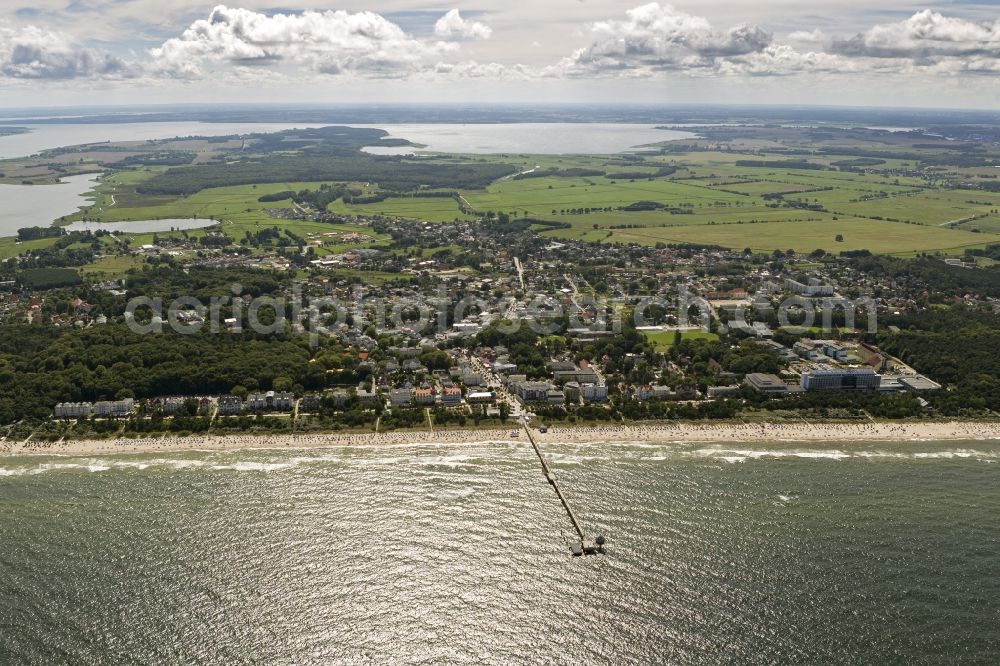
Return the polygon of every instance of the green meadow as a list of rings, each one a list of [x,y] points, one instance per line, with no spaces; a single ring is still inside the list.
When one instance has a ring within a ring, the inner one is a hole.
[[[510,178],[495,182],[484,189],[460,192],[467,205],[482,215],[489,212],[556,221],[569,226],[561,229],[537,229],[549,237],[599,242],[656,243],[700,243],[767,251],[779,249],[840,251],[866,249],[876,253],[961,252],[966,248],[1000,242],[1000,194],[929,187],[922,178],[857,172],[739,166],[749,155],[738,153],[696,152],[650,157],[640,166],[625,165],[615,158],[516,156],[519,168],[593,169],[606,171],[609,176]],[[347,214],[396,216],[438,223],[467,218],[453,199],[391,198],[377,204],[349,205],[338,199],[330,210]],[[638,202],[654,202],[664,209],[632,211],[620,210]],[[678,169],[672,176],[652,178],[652,174],[665,165]],[[885,168],[911,166],[904,160],[886,160]],[[830,155],[814,162],[827,164],[850,158]],[[793,205],[777,205],[776,195]]]
[[[834,252],[866,249],[877,254],[895,254],[938,251],[960,255],[965,249],[1000,242],[1000,234],[978,234],[960,230],[892,222],[852,218],[842,218],[807,222],[766,222],[750,224],[703,225],[618,230],[614,232],[613,241],[648,245],[658,243],[694,243],[716,245],[737,249],[746,248],[766,252],[791,249],[801,252],[809,252],[818,249]]]
[[[667,351],[674,345],[675,337],[675,333],[671,331],[666,332],[644,333],[644,337],[655,346],[657,352],[662,353]],[[717,334],[701,330],[690,330],[681,332],[681,340],[703,340],[716,341],[720,338]]]
[[[350,248],[365,247],[385,241],[386,237],[375,233],[367,226],[344,224],[331,224],[306,220],[291,220],[272,217],[268,211],[276,209],[291,209],[291,201],[259,202],[260,196],[289,190],[296,191],[319,188],[324,183],[312,182],[295,182],[249,185],[206,189],[186,197],[151,196],[136,193],[135,186],[152,175],[155,170],[116,173],[104,179],[94,192],[94,204],[90,207],[62,220],[68,223],[77,220],[93,220],[107,222],[165,219],[215,219],[218,223],[216,228],[236,241],[251,233],[267,228],[287,229],[300,236],[323,242],[315,248],[318,256],[345,251]],[[124,233],[116,234],[134,246],[151,243],[154,233]],[[370,242],[359,244],[338,244],[333,236],[347,233],[358,233],[370,237]],[[207,233],[207,229],[193,229],[186,232],[187,236],[197,238]],[[164,239],[179,234],[178,232],[160,232],[154,235]],[[0,257],[6,247],[0,242]],[[43,247],[52,241],[39,241]]]
[[[759,250],[838,251],[866,249],[876,253],[910,254],[925,252],[961,253],[965,249],[1000,242],[1000,193],[940,187],[905,170],[899,174],[776,167],[776,159],[805,160],[734,151],[668,152],[636,158],[605,156],[439,156],[434,159],[444,164],[503,162],[526,172],[556,169],[567,173],[537,177],[507,177],[478,190],[458,190],[461,203],[478,214],[492,213],[559,222],[563,228],[535,228],[548,237],[610,243],[693,243]],[[153,167],[113,172],[96,189],[92,206],[59,222],[81,219],[116,221],[174,218],[211,218],[220,222],[218,228],[235,240],[266,227],[285,229],[314,241],[319,255],[345,250],[328,235],[353,231],[371,236],[370,245],[385,241],[365,227],[273,218],[269,211],[292,207],[291,201],[259,202],[260,196],[286,190],[317,189],[323,182],[294,182],[209,188],[187,196],[143,195],[135,187],[163,170]],[[340,198],[328,206],[331,212],[348,215],[408,218],[439,224],[471,218],[453,197],[396,196],[371,204],[347,204]],[[850,159],[850,155],[813,155],[808,160],[820,166]],[[13,245],[9,239],[0,242],[0,257],[8,257],[33,245]],[[888,158],[881,168],[911,168],[913,163]],[[151,234],[125,234],[134,243],[150,242]],[[606,175],[580,176],[581,170],[598,171]],[[377,183],[362,186],[369,194],[378,190]],[[674,171],[668,175],[656,175],[665,166]],[[768,165],[747,166],[749,158]],[[195,229],[187,234],[196,237],[207,232]],[[42,248],[52,241],[32,241]],[[640,210],[623,210],[641,202]]]

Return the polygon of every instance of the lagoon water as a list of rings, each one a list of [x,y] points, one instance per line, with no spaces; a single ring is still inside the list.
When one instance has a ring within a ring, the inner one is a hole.
[[[19,228],[35,226],[47,226],[60,217],[74,213],[80,208],[89,204],[86,195],[96,185],[96,174],[83,174],[64,178],[61,183],[48,185],[0,185],[0,236],[16,236]]]
[[[365,150],[375,154],[409,154],[418,150],[480,154],[503,153],[567,154],[574,153],[617,153],[655,142],[694,137],[690,132],[655,129],[654,125],[595,123],[526,123],[522,124],[413,124],[353,125],[357,127],[376,127],[384,129],[394,138],[405,138],[426,148],[371,147]],[[31,129],[30,133],[0,137],[0,159],[31,155],[46,149],[94,142],[160,139],[191,135],[220,136],[239,133],[270,132],[317,125],[296,125],[272,123],[232,123],[156,122],[156,123],[20,125]],[[17,228],[29,226],[48,226],[56,219],[87,205],[85,194],[91,189],[93,176],[76,176],[63,179],[65,184],[44,186],[0,185],[0,237],[16,235]],[[134,232],[155,230],[130,227]]]
[[[29,156],[45,150],[68,146],[104,142],[155,140],[189,136],[222,136],[266,132],[275,132],[290,129],[322,126],[317,124],[257,123],[164,122],[105,124],[23,124],[14,122],[10,125],[31,129],[28,133],[0,137],[0,159],[5,159]]]
[[[706,445],[544,445],[582,523],[610,540],[606,556],[573,559],[569,554],[570,525],[526,442],[494,444],[361,446],[328,449],[170,453],[90,458],[1,458],[0,475],[0,663],[358,663],[991,664],[1000,652],[1000,445],[986,442],[837,445],[836,451],[776,443],[723,448]]]
[[[433,152],[487,154],[529,153],[534,154],[613,154],[633,150],[649,144],[679,139],[696,138],[695,134],[684,131],[657,129],[655,125],[615,123],[519,123],[515,124],[420,124],[358,125],[358,127],[374,127],[384,129],[390,133],[390,137],[405,139],[425,147],[367,147],[365,151],[377,154],[408,154],[416,152]]]
[[[133,233],[165,232],[175,230],[201,229],[218,223],[208,218],[168,218],[166,219],[143,220],[120,222],[85,222],[81,221],[72,223],[64,228],[69,231],[102,231]]]
[[[654,125],[615,123],[511,123],[505,124],[410,124],[350,125],[356,127],[384,128],[394,138],[403,138],[426,146],[427,151],[472,153],[476,154],[532,152],[538,154],[586,153],[602,154],[627,151],[643,145],[675,139],[694,138],[694,134],[684,131],[656,129]],[[46,149],[97,142],[164,139],[182,136],[223,136],[233,134],[272,132],[290,129],[323,126],[318,124],[171,122],[95,124],[17,124],[32,130],[28,133],[0,137],[0,159],[29,156]],[[401,152],[391,148],[373,148],[372,152]],[[406,148],[402,153],[414,152],[414,148]]]

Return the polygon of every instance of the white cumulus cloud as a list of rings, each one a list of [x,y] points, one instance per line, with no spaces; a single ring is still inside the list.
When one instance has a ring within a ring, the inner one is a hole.
[[[560,68],[574,75],[642,69],[650,70],[712,68],[718,59],[761,52],[772,43],[773,35],[759,26],[743,24],[724,30],[717,30],[707,19],[680,11],[671,6],[654,2],[626,11],[626,20],[611,20],[594,23],[590,29],[597,39],[588,46],[578,50],[560,64]]]
[[[502,80],[517,80],[521,81],[535,78],[536,72],[531,68],[521,65],[507,65],[495,62],[481,63],[474,61],[464,61],[455,63],[438,63],[433,70],[433,74],[440,78],[452,78]]]
[[[834,54],[813,51],[801,52],[788,45],[772,44],[762,51],[720,61],[717,65],[717,73],[727,75],[770,76],[785,76],[806,73],[843,73],[856,72],[864,68],[847,58]]]
[[[71,38],[61,33],[31,26],[19,29],[0,28],[0,77],[27,79],[57,79],[98,78],[114,79],[133,78],[140,72],[135,65],[109,53],[77,46]]]
[[[884,58],[922,58],[946,56],[977,56],[1000,57],[1000,21],[982,23],[946,16],[931,10],[923,10],[903,21],[877,25],[849,39],[834,41],[834,50],[845,55]]]
[[[466,40],[485,40],[490,38],[492,34],[492,28],[480,22],[467,20],[462,17],[458,9],[452,9],[439,19],[434,26],[434,34],[443,39],[456,38]]]
[[[810,31],[798,31],[790,33],[787,37],[788,41],[799,43],[819,44],[825,42],[826,38],[823,32],[819,29],[815,29]]]
[[[177,38],[170,39],[150,51],[158,71],[175,76],[199,76],[205,61],[242,66],[292,64],[329,74],[354,73],[371,76],[405,76],[417,69],[427,60],[458,48],[457,44],[444,41],[425,41],[412,38],[396,24],[378,14],[365,11],[354,13],[343,11],[307,11],[297,14],[266,14],[245,9],[218,5],[207,18],[196,21]]]

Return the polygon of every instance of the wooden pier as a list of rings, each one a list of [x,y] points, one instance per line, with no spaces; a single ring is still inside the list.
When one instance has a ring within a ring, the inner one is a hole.
[[[571,507],[559,484],[558,480],[541,451],[529,428],[526,418],[522,416],[522,425],[534,450],[540,461],[546,479],[555,491],[571,522],[580,542],[572,544],[571,551],[574,556],[596,554],[601,551],[599,542],[603,543],[603,539],[599,537],[595,540],[587,536]]]

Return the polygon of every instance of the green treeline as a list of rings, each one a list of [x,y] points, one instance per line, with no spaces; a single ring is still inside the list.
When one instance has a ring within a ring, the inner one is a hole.
[[[111,162],[105,165],[111,168],[125,168],[139,166],[177,166],[191,164],[197,157],[196,152],[186,151],[157,151],[159,152],[144,153],[136,155],[131,155],[116,162]]]
[[[797,160],[736,160],[736,167],[765,168],[796,169],[803,170],[827,170],[826,166],[805,161]]]
[[[614,172],[605,174],[605,178],[615,180],[640,180],[663,177],[669,176],[677,172],[677,168],[672,166],[667,166],[661,168],[654,172]]]
[[[520,173],[513,177],[513,180],[519,180],[539,178],[554,177],[579,178],[584,177],[599,177],[605,175],[605,171],[601,170],[582,168],[573,168],[561,169],[553,167],[545,169],[538,169],[526,172]]]
[[[898,333],[886,332],[879,336],[879,345],[950,389],[936,394],[930,399],[934,408],[946,415],[978,414],[985,410],[1000,411],[1000,355],[996,354],[1000,346],[1000,319],[995,314],[973,310],[961,304],[946,308],[929,309],[921,313],[894,318],[888,322],[902,329]]]
[[[979,292],[986,296],[1000,297],[1000,268],[994,267],[972,270],[956,266],[951,266],[938,259],[930,257],[919,257],[912,260],[870,255],[856,258],[851,262],[857,270],[878,277],[884,276],[900,279],[918,280],[932,287],[929,299],[941,301],[945,295],[968,292]],[[988,256],[990,251],[995,252],[1000,248],[993,246],[982,252]]]
[[[239,160],[170,168],[136,187],[138,193],[150,195],[189,195],[206,188],[268,183],[321,181],[360,182],[376,183],[380,189],[402,192],[424,189],[439,189],[480,188],[499,178],[512,174],[517,170],[511,165],[481,162],[458,164],[421,160],[417,161],[398,156],[378,156],[361,153],[361,147],[372,145],[399,145],[407,142],[386,139],[387,133],[381,130],[332,126],[308,130],[298,130],[253,136],[249,144],[253,150]]]
[[[462,165],[406,162],[399,158],[370,157],[362,155],[349,156],[304,154],[300,155],[273,155],[226,164],[211,164],[171,168],[136,187],[138,193],[150,195],[189,195],[208,188],[265,183],[320,180],[375,182],[382,188],[405,192],[422,188],[477,189],[513,172],[515,168],[503,164],[475,163]]]
[[[20,419],[50,419],[54,405],[60,402],[104,400],[126,395],[140,399],[164,395],[211,395],[228,393],[237,387],[253,390],[269,390],[275,387],[320,390],[336,379],[336,384],[352,384],[358,380],[348,355],[331,351],[323,352],[319,362],[310,362],[313,353],[307,336],[256,336],[251,333],[238,334],[205,332],[185,336],[164,328],[164,333],[140,335],[119,324],[81,329],[60,329],[48,326],[20,325],[0,326],[0,414],[0,423],[10,423]]]
[[[296,192],[288,190],[278,192],[264,195],[258,198],[258,202],[263,203],[278,202],[291,199],[296,195]]]
[[[18,229],[17,236],[17,240],[20,242],[60,236],[64,233],[62,227],[50,226],[46,227],[38,226],[32,226]]]
[[[17,273],[18,282],[25,287],[33,289],[48,289],[76,285],[81,283],[81,278],[77,271],[70,268],[37,268],[24,270]]]

